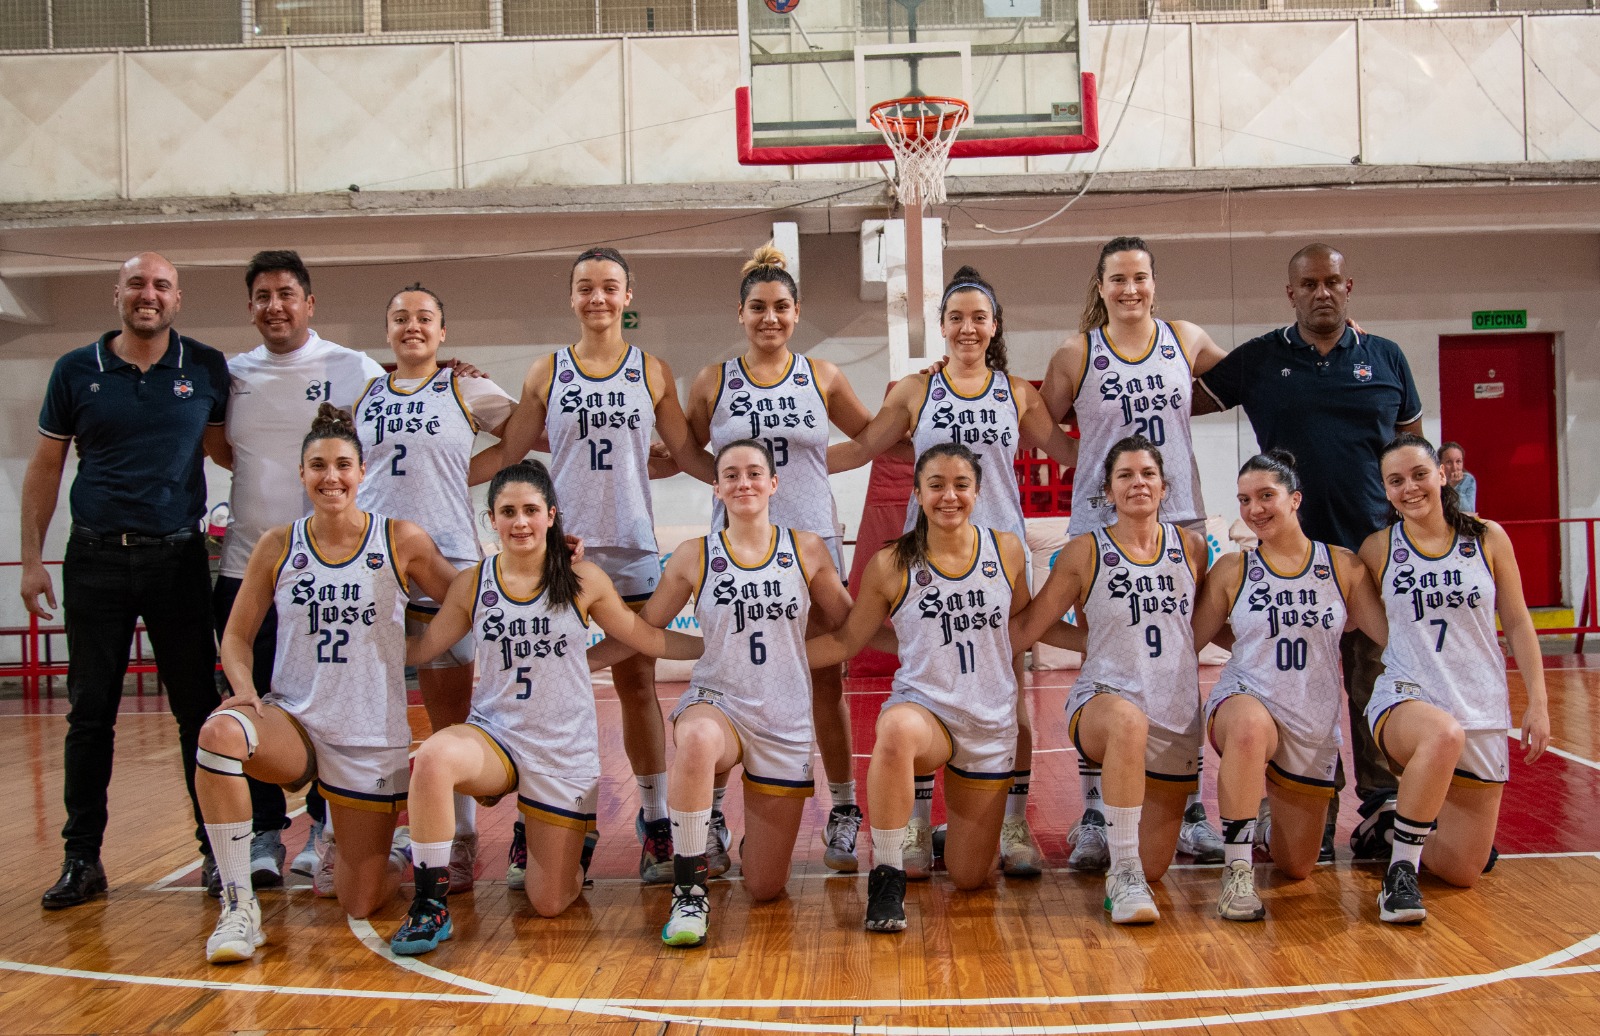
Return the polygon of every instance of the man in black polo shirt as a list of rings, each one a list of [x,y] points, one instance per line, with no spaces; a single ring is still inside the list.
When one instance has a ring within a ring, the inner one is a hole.
[[[1357,550],[1366,536],[1385,525],[1388,509],[1380,472],[1381,448],[1400,431],[1420,434],[1422,406],[1405,357],[1396,343],[1363,331],[1347,320],[1347,308],[1354,281],[1346,274],[1343,254],[1325,244],[1310,244],[1289,261],[1287,294],[1296,312],[1296,322],[1240,345],[1198,379],[1193,408],[1198,415],[1243,406],[1262,449],[1285,448],[1295,455],[1302,484],[1301,524],[1309,538]],[[1397,785],[1367,727],[1363,712],[1382,668],[1380,648],[1359,630],[1345,634],[1340,648],[1350,709],[1357,790],[1364,802],[1381,790],[1392,794]]]
[[[220,701],[214,678],[216,651],[210,623],[208,562],[200,525],[206,506],[202,450],[221,456],[229,379],[224,355],[171,329],[181,301],[176,269],[156,253],[142,253],[123,264],[113,298],[123,326],[58,359],[48,384],[39,424],[41,437],[24,479],[21,513],[22,597],[29,611],[48,620],[57,602],[41,551],[56,504],[67,450],[76,439],[79,466],[69,494],[72,525],[62,572],[69,660],[68,686],[70,706],[64,756],[65,862],[59,879],[42,897],[46,910],[76,905],[105,892],[106,879],[99,857],[105,829],[116,719],[136,621],[143,619],[179,733],[185,778],[193,801],[196,745],[201,724]],[[209,863],[211,855],[196,803],[196,834]]]

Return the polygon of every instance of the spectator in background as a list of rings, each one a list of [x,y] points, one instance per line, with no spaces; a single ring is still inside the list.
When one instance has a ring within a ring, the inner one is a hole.
[[[1464,463],[1464,449],[1460,443],[1453,441],[1447,441],[1441,445],[1438,451],[1441,468],[1447,476],[1447,484],[1456,489],[1461,510],[1468,513],[1477,513],[1475,476],[1465,470]]]

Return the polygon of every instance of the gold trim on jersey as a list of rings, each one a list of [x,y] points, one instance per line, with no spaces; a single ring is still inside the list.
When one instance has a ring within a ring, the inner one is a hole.
[[[752,386],[761,389],[772,389],[784,383],[794,373],[797,357],[791,350],[789,357],[789,361],[781,375],[774,381],[770,383],[762,383],[753,375],[745,364],[742,356],[734,358],[740,371]]]
[[[566,350],[574,367],[579,375],[587,380],[596,382],[610,380],[624,367],[634,348],[624,341],[624,351],[615,365],[609,372],[602,375],[591,375],[584,367],[576,352],[577,344],[571,346]],[[645,364],[644,378],[648,378],[648,364]]]
[[[1316,545],[1314,541],[1308,541],[1308,552],[1304,561],[1297,572],[1291,573],[1280,572],[1275,568],[1267,557],[1264,551],[1258,548],[1257,553],[1265,568],[1280,579],[1296,579],[1304,576],[1312,565],[1316,552]]]
[[[972,555],[965,571],[958,575],[947,573],[934,561],[930,553],[925,559],[929,567],[942,578],[954,581],[963,580],[976,569],[981,552],[982,539],[980,530],[976,526],[968,525],[973,533],[973,540]]]
[[[1461,538],[1459,532],[1452,530],[1452,537],[1449,545],[1442,553],[1435,555],[1425,551],[1412,540],[1406,530],[1404,520],[1399,523],[1401,536],[1405,541],[1406,545],[1420,557],[1430,561],[1440,561],[1450,556],[1456,549]]]
[[[444,368],[436,366],[432,373],[420,379],[415,387],[410,390],[403,390],[394,383],[399,376],[398,371],[388,373],[384,379],[388,391],[397,396],[408,397],[418,394],[424,388],[431,384]]]
[[[803,549],[798,539],[796,530],[789,528],[789,537],[795,553],[796,562],[809,591],[809,584],[811,580],[811,575],[808,570],[805,562]]]
[[[765,557],[758,563],[754,565],[745,565],[740,562],[726,536],[726,530],[720,530],[716,533],[729,560],[737,568],[743,571],[757,571],[766,567],[777,553],[777,549],[780,538],[780,531],[778,527],[769,523],[770,533],[769,545]]]
[[[349,564],[359,556],[369,541],[372,529],[372,516],[370,512],[362,512],[365,524],[361,538],[356,547],[347,557],[338,561],[329,560],[317,545],[310,518],[305,519],[305,531],[308,547],[319,562],[326,567],[340,568]]]
[[[898,592],[890,606],[889,613],[892,616],[904,602],[909,591],[910,575],[909,568],[901,570],[900,579],[900,587]]]
[[[1153,320],[1154,327],[1150,338],[1142,354],[1136,358],[1125,356],[1116,345],[1108,331],[1109,323],[1098,329],[1111,352],[1119,359],[1128,364],[1140,364],[1150,357],[1154,351],[1158,340],[1162,321],[1158,320]]]
[[[1108,527],[1101,530],[1112,545],[1116,547],[1124,560],[1135,567],[1153,567],[1164,559],[1167,548],[1167,523],[1160,523],[1161,540],[1153,557],[1148,561],[1142,562],[1135,560],[1134,555],[1129,551],[1117,540]],[[1184,551],[1185,561],[1187,561],[1187,553],[1184,549],[1181,534],[1179,540],[1179,549]]]
[[[1342,602],[1346,604],[1348,612],[1349,597],[1340,575],[1338,560],[1332,545],[1324,544],[1332,579],[1340,595]]]
[[[510,591],[502,577],[499,563],[504,553],[496,553],[491,560],[493,564],[492,574],[496,586],[500,593],[508,602],[520,605],[528,605],[537,601],[544,593],[546,589],[542,581],[539,587],[530,598],[519,598]]]
[[[996,553],[1000,561],[1002,571],[1006,578],[1009,588],[1014,591],[1016,587],[1016,574],[1012,572],[1010,565],[1006,559],[1006,554],[998,540],[999,530],[989,529]]]
[[[961,392],[942,370],[936,375],[945,385],[954,396],[960,399],[970,401],[979,399],[989,394],[993,387],[994,380],[997,372],[991,369],[986,380],[984,387],[978,392],[972,395],[967,395]],[[930,395],[932,382],[930,378]]]
[[[284,528],[284,541],[282,550],[277,561],[274,566],[274,585],[281,575],[284,567],[288,560],[293,536],[293,524]]]
[[[461,388],[461,379],[452,373],[449,382],[453,396],[474,434],[478,434],[481,430],[480,424],[462,395]]]
[[[389,556],[390,562],[402,592],[410,594],[409,581],[400,563],[395,543],[394,536],[395,519],[385,518],[385,543]]]
[[[1229,600],[1228,612],[1230,616],[1237,604],[1245,584],[1250,561],[1250,556],[1255,551],[1247,551],[1240,556],[1241,563],[1239,569],[1238,582],[1233,591]]]

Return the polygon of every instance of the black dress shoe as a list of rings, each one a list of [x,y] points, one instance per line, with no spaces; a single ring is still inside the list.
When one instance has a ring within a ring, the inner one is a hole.
[[[41,904],[44,909],[54,910],[81,904],[92,898],[106,894],[107,880],[100,861],[67,856],[58,880],[42,897]]]

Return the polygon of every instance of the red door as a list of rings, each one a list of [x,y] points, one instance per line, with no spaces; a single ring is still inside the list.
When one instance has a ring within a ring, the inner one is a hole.
[[[1440,385],[1443,440],[1460,442],[1465,450],[1466,469],[1476,477],[1478,513],[1498,521],[1559,517],[1553,335],[1522,333],[1440,336]],[[1553,606],[1561,604],[1559,525],[1507,526],[1515,549],[1529,606]]]

